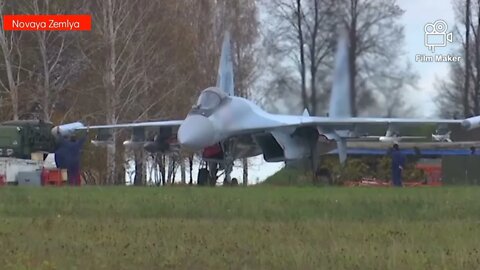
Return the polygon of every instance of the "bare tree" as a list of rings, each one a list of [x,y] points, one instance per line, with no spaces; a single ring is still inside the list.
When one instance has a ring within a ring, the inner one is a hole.
[[[464,95],[468,97],[464,99],[464,108],[468,108],[469,102],[469,84],[471,79],[473,79],[473,114],[476,115],[480,114],[480,0],[473,6],[477,8],[475,13],[476,17],[476,22],[473,16],[472,18],[471,5],[470,0],[467,0],[466,5],[466,14],[465,25],[466,31],[465,48],[465,84]],[[470,42],[470,35],[467,35],[467,26],[470,33],[470,27],[473,34],[473,42]],[[474,59],[474,66],[472,69],[470,62],[471,57]],[[465,118],[469,116],[468,114],[465,114]]]
[[[394,110],[385,107],[380,97],[390,95],[394,92],[399,92],[409,87],[415,88],[416,76],[408,64],[402,64],[403,28],[398,21],[403,12],[396,3],[396,0],[381,1],[369,0],[343,0],[339,1],[317,0],[300,1],[294,0],[277,0],[269,2],[265,5],[273,11],[269,21],[273,27],[267,27],[266,40],[269,47],[269,55],[274,56],[272,73],[273,81],[268,87],[282,93],[282,97],[301,88],[303,73],[307,79],[306,88],[307,95],[306,102],[302,102],[312,115],[327,111],[321,109],[322,101],[327,100],[331,86],[331,77],[334,47],[339,33],[346,28],[350,41],[350,75],[352,113],[356,115],[359,110],[363,113],[377,113],[381,111],[405,111],[398,108],[404,105],[400,97]],[[296,63],[295,67],[299,72],[299,77],[292,76],[292,72],[287,72],[293,67],[287,63]],[[306,60],[304,64],[308,67],[309,73],[302,72],[302,54]],[[300,41],[307,50],[303,52],[297,45]]]
[[[275,0],[266,4],[268,8],[273,10],[272,16],[275,21],[272,28],[267,28],[267,43],[269,47],[269,54],[278,59],[286,60],[295,63],[294,69],[298,71],[300,81],[299,85],[291,81],[295,79],[290,76],[288,72],[284,73],[278,70],[278,61],[274,62],[276,68],[272,71],[276,74],[274,83],[282,87],[286,87],[285,91],[295,92],[295,88],[300,88],[302,100],[303,108],[307,108],[311,114],[315,115],[319,113],[318,105],[323,105],[322,100],[326,93],[326,87],[318,86],[325,83],[327,78],[327,74],[330,70],[325,68],[329,63],[334,43],[333,38],[336,20],[334,16],[334,11],[336,8],[334,1],[326,0],[311,0],[307,1],[295,0]]]
[[[380,80],[387,81],[391,79],[384,74],[383,69],[394,65],[402,54],[403,26],[397,22],[404,12],[397,4],[395,0],[378,1],[374,0],[343,0],[339,2],[338,11],[344,25],[346,25],[349,34],[350,46],[349,50],[350,60],[350,79],[352,114],[357,115],[359,111],[376,102],[373,94],[377,91],[391,91],[391,89],[377,89],[375,86],[376,81]],[[398,82],[398,79],[406,75],[402,74],[399,76],[395,76],[394,80]],[[408,73],[408,69],[402,69],[402,73]],[[396,70],[399,75],[399,70],[395,69],[389,69],[390,71]]]
[[[301,88],[303,107],[308,108],[307,100],[306,79],[306,74],[305,51],[304,32],[302,27],[303,23],[302,17],[303,19],[302,0],[296,0],[296,6],[294,6],[295,10],[296,24],[298,43],[300,63]]]
[[[453,3],[458,24],[455,28],[456,36],[460,37],[462,45],[454,49],[454,51],[465,56],[465,61],[463,65],[455,62],[450,64],[450,74],[449,78],[441,79],[439,83],[439,92],[436,99],[436,102],[442,115],[450,117],[454,114],[458,116],[462,114],[467,117],[473,114],[476,115],[480,114],[480,1],[473,2],[470,0],[456,0]]]
[[[6,84],[0,80],[0,83],[3,89],[7,92],[10,97],[13,119],[16,120],[19,118],[19,109],[18,88],[21,82],[22,57],[22,53],[20,49],[21,33],[11,31],[7,33],[2,27],[0,30],[0,45],[4,60],[5,70],[7,77],[7,84]],[[3,16],[5,8],[5,2],[0,0],[0,12],[1,22],[3,26]]]
[[[147,21],[157,9],[156,2],[143,1],[139,0],[133,1],[125,1],[102,0],[97,2],[92,6],[93,20],[99,39],[93,44],[90,40],[90,45],[85,44],[85,53],[90,60],[90,65],[101,77],[101,84],[96,87],[104,91],[104,102],[102,107],[107,124],[115,124],[122,118],[128,120],[125,116],[132,115],[136,102],[141,95],[147,92],[153,85],[148,71],[161,54],[156,53],[155,44],[149,40],[152,34],[148,32],[153,21]],[[118,134],[113,131],[111,144],[107,149],[108,178],[107,183],[118,183],[118,161],[121,156],[117,154]],[[155,103],[161,102],[155,99]]]
[[[36,53],[32,56],[38,60],[38,65],[34,65],[32,70],[33,74],[31,84],[36,86],[35,95],[30,95],[32,104],[40,104],[41,116],[44,120],[50,121],[55,110],[55,106],[64,99],[65,89],[74,83],[82,69],[83,60],[80,54],[76,54],[75,44],[78,37],[75,33],[51,31],[36,31],[32,33],[35,43],[32,47]],[[49,0],[35,0],[18,7],[25,13],[34,14],[39,14],[64,13],[68,10],[69,12],[76,13],[80,10],[79,6],[73,3],[64,3],[52,2]]]
[[[464,91],[463,89],[464,95],[463,99],[464,113],[464,117],[468,117],[469,112],[468,110],[468,106],[469,100],[468,102],[469,93],[470,71],[470,55],[469,51],[470,45],[470,28],[471,20],[470,22],[471,10],[470,12],[471,5],[470,0],[466,0],[465,17],[465,23],[464,21],[465,29],[465,70]]]

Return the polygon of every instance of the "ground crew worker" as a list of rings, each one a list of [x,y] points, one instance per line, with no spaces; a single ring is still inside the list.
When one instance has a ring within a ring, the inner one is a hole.
[[[84,143],[86,139],[86,135],[79,139],[78,140],[74,134],[69,137],[59,136],[59,143],[56,151],[55,152],[55,161],[58,168],[67,169],[68,180],[68,184],[77,186],[81,184],[80,170],[81,152]]]
[[[393,145],[393,150],[391,154],[392,158],[392,182],[393,186],[398,187],[402,187],[402,172],[404,168],[405,164],[405,158],[403,154],[401,152],[397,143]]]

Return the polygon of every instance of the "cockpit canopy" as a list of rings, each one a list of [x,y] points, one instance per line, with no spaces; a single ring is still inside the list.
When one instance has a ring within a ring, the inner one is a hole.
[[[214,87],[210,87],[202,91],[202,92],[199,97],[196,105],[196,109],[204,111],[210,111],[215,109],[220,106],[222,102],[227,96],[225,93],[218,88]]]

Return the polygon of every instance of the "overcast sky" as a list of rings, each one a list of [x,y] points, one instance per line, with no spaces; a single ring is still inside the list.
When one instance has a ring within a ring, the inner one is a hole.
[[[418,91],[411,93],[406,93],[409,99],[417,110],[417,117],[427,117],[434,116],[436,109],[433,99],[436,94],[435,83],[436,79],[448,77],[449,63],[427,63],[415,62],[415,54],[422,54],[433,55],[424,44],[424,28],[425,24],[434,22],[440,19],[444,20],[449,26],[448,32],[452,30],[455,22],[454,14],[451,0],[423,0],[419,1],[411,0],[399,0],[398,3],[405,12],[401,21],[405,26],[405,48],[407,56],[420,76],[420,80],[418,86]],[[453,42],[444,48],[436,48],[436,54],[446,54],[459,44],[454,34],[453,36]]]

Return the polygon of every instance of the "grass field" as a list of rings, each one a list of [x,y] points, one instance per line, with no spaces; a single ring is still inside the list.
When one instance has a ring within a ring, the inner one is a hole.
[[[0,269],[480,269],[480,188],[473,187],[455,188],[415,188],[405,189],[282,187],[263,186],[248,188],[135,188],[129,187],[35,188],[0,188]]]

